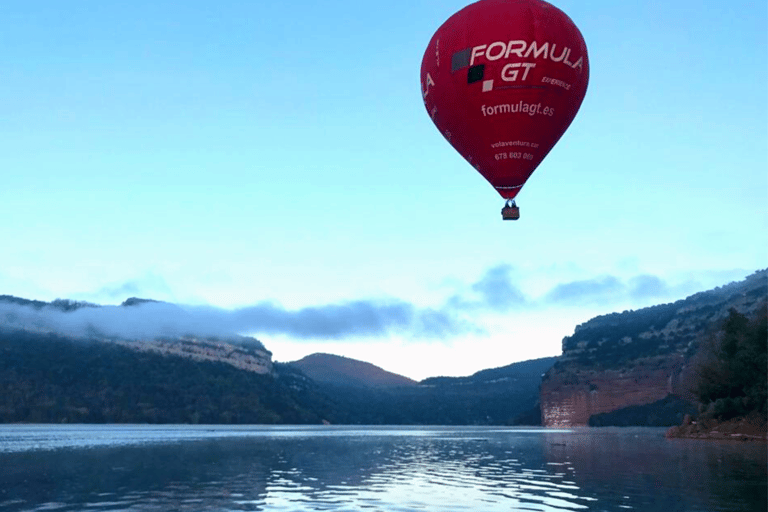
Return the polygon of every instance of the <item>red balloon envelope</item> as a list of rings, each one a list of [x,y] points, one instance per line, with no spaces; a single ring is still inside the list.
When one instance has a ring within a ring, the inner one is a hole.
[[[587,88],[589,69],[586,45],[579,30],[568,16],[549,3],[539,0],[481,0],[455,13],[434,34],[424,54],[421,69],[422,95],[428,112],[437,127],[454,148],[505,198],[512,199],[570,125],[582,102]]]

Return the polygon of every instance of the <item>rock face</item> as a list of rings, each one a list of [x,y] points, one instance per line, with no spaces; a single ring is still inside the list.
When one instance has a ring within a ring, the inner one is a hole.
[[[256,339],[244,337],[232,337],[226,340],[211,337],[202,339],[188,336],[170,339],[132,340],[110,339],[95,339],[99,341],[117,344],[133,350],[148,352],[152,352],[163,355],[183,357],[197,361],[208,361],[225,363],[239,369],[261,374],[270,374],[274,371],[270,352],[263,348],[259,342],[253,343]]]
[[[106,335],[83,320],[71,319],[72,314],[83,309],[108,313],[117,324],[121,322],[121,314],[138,307],[148,305],[161,305],[172,309],[173,305],[147,299],[129,298],[118,307],[107,307],[94,304],[63,299],[58,299],[49,303],[24,299],[0,294],[0,329],[7,332],[16,330],[40,334],[55,334],[66,337],[115,344],[140,352],[150,352],[166,356],[176,356],[199,361],[221,362],[239,369],[261,374],[273,374],[273,364],[270,353],[258,339],[236,335],[220,336],[197,336],[193,335],[165,336],[134,336]],[[134,320],[141,320],[141,316],[135,316]],[[81,324],[87,327],[78,328]]]
[[[765,418],[755,413],[750,415],[725,421],[719,421],[712,419],[693,421],[688,417],[685,422],[681,425],[670,428],[666,433],[666,437],[673,438],[711,439],[724,440],[753,441],[768,441],[768,425],[766,425]]]
[[[551,370],[545,376],[541,391],[542,421],[545,426],[581,426],[588,425],[591,415],[614,411],[627,406],[648,404],[662,399],[670,394],[679,394],[684,390],[672,385],[680,380],[680,376],[685,366],[683,356],[662,358],[652,358],[636,362],[631,368],[621,369],[600,369],[578,368],[573,365],[569,367]]]
[[[698,348],[701,338],[720,321],[726,318],[730,308],[749,316],[765,305],[768,298],[768,270],[761,270],[742,281],[697,294],[674,303],[597,317],[577,327],[573,335],[563,339],[563,355],[543,379],[540,394],[543,425],[553,427],[587,425],[591,415],[609,412],[628,406],[649,404],[672,394],[687,398],[692,375],[691,359]]]

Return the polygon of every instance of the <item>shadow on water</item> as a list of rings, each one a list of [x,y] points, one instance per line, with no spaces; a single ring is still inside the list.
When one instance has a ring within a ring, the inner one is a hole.
[[[248,494],[249,499],[257,500],[265,495],[268,477],[277,460],[277,455],[269,449],[240,448],[230,440],[205,440],[171,444],[111,447],[96,447],[88,449],[60,449],[52,451],[12,453],[2,457],[3,465],[0,474],[5,491],[0,491],[0,511],[4,500],[18,501],[18,510],[27,510],[31,505],[62,504],[61,510],[77,510],[85,506],[106,510],[115,507],[159,506],[181,507],[192,504],[192,498],[200,505],[217,503],[227,492],[228,485]]]
[[[582,487],[597,490],[595,496],[603,503],[613,503],[643,510],[662,510],[668,512],[691,510],[749,510],[764,511],[768,505],[768,471],[766,467],[766,447],[764,443],[676,439],[664,438],[665,428],[584,428],[565,433],[546,433],[546,456],[550,464],[563,464],[574,469],[574,477]],[[610,492],[599,492],[607,486]],[[614,492],[621,489],[621,497]]]

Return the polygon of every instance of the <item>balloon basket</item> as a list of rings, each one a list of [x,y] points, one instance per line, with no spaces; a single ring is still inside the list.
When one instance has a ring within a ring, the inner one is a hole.
[[[501,211],[503,220],[518,220],[520,216],[519,207],[515,206],[504,206]]]

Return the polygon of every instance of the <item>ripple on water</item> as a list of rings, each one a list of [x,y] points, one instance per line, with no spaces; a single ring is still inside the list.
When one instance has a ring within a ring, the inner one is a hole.
[[[56,511],[255,510],[265,512],[307,510],[443,511],[448,512],[526,510],[544,512],[594,510],[678,510],[750,510],[749,495],[765,502],[765,457],[740,446],[717,448],[702,445],[688,451],[685,444],[669,444],[661,432],[641,431],[641,443],[613,431],[567,433],[509,429],[415,429],[412,436],[407,428],[371,429],[338,427],[334,429],[243,427],[190,428],[148,427],[57,429],[47,425],[16,429],[0,429],[0,512]],[[695,481],[675,468],[696,467],[700,470]]]

